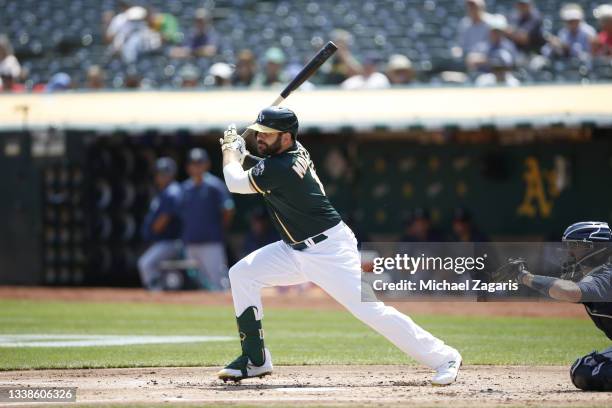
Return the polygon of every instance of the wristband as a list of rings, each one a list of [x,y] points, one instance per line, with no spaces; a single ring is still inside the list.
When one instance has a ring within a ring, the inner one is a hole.
[[[532,281],[530,286],[534,289],[547,296],[549,296],[549,291],[557,279],[557,278],[546,276],[537,275],[533,275]]]

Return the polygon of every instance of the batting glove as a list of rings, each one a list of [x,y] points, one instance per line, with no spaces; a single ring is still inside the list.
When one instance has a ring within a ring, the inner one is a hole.
[[[235,151],[239,153],[239,160],[242,165],[245,157],[248,153],[248,151],[246,148],[245,140],[237,134],[236,126],[232,123],[224,133],[224,137],[219,140],[220,142],[222,151],[230,150]]]

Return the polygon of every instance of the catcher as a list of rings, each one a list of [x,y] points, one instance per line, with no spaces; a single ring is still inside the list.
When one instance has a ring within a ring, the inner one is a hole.
[[[528,271],[523,259],[513,260],[518,267],[517,281],[547,296],[557,300],[583,304],[588,314],[596,326],[605,333],[608,338],[612,340],[612,264],[610,258],[610,247],[608,243],[612,240],[612,234],[607,222],[579,222],[569,226],[563,234],[562,241],[566,247],[569,257],[563,268],[560,278],[533,274]],[[570,375],[573,383],[578,389],[593,391],[612,391],[612,346],[599,353],[595,351],[576,360],[571,368]]]

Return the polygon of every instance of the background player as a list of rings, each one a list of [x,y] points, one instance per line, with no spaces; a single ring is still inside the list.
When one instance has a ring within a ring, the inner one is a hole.
[[[432,382],[436,385],[446,385],[455,381],[461,362],[461,357],[458,351],[444,343],[417,325],[408,317],[380,302],[364,302],[361,298],[361,264],[355,236],[330,203],[307,150],[297,141],[298,119],[292,110],[279,107],[269,107],[260,112],[256,122],[248,128],[256,133],[258,152],[267,157],[245,172],[241,166],[247,154],[244,139],[237,135],[235,127],[231,125],[221,139],[225,180],[230,192],[245,194],[262,193],[273,223],[283,239],[251,253],[231,268],[229,274],[233,299],[241,340],[242,354],[218,373],[219,379],[236,381],[251,377],[259,377],[272,373],[271,353],[264,346],[262,323],[263,312],[260,291],[261,287],[298,284],[309,281],[315,283],[349,310],[358,318],[384,336],[404,352],[419,362],[437,371]]]
[[[144,287],[150,290],[163,290],[163,285],[161,273],[159,268],[160,262],[180,255],[181,245],[180,239],[181,228],[180,221],[176,214],[181,192],[180,184],[175,179],[177,167],[173,159],[168,157],[158,158],[155,164],[155,184],[158,189],[158,193],[150,204],[149,210],[143,221],[142,230],[143,239],[153,243],[139,259],[138,264],[141,281]]]
[[[199,265],[201,282],[205,281],[208,289],[213,291],[227,289],[227,258],[224,242],[225,229],[229,226],[233,218],[234,210],[234,202],[222,180],[209,173],[210,163],[208,154],[205,149],[195,148],[189,152],[187,170],[190,178],[183,182],[180,212],[183,224],[182,233],[182,238],[185,245],[188,258],[196,260]]]
[[[571,261],[566,263],[562,278],[531,274],[522,268],[516,280],[556,300],[580,303],[584,304],[586,311],[597,327],[603,331],[612,341],[612,268],[609,243],[612,239],[611,230],[606,222],[581,222],[570,225],[564,232],[562,241],[566,243]],[[578,388],[585,390],[612,391],[612,346],[601,353],[594,352],[577,360],[571,367],[571,379]],[[570,279],[580,279],[576,283]]]

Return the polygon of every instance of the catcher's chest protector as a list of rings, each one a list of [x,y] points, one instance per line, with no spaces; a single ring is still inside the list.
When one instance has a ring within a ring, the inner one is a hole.
[[[587,312],[597,327],[604,332],[609,339],[612,340],[612,302],[596,302],[592,303],[584,303]]]

